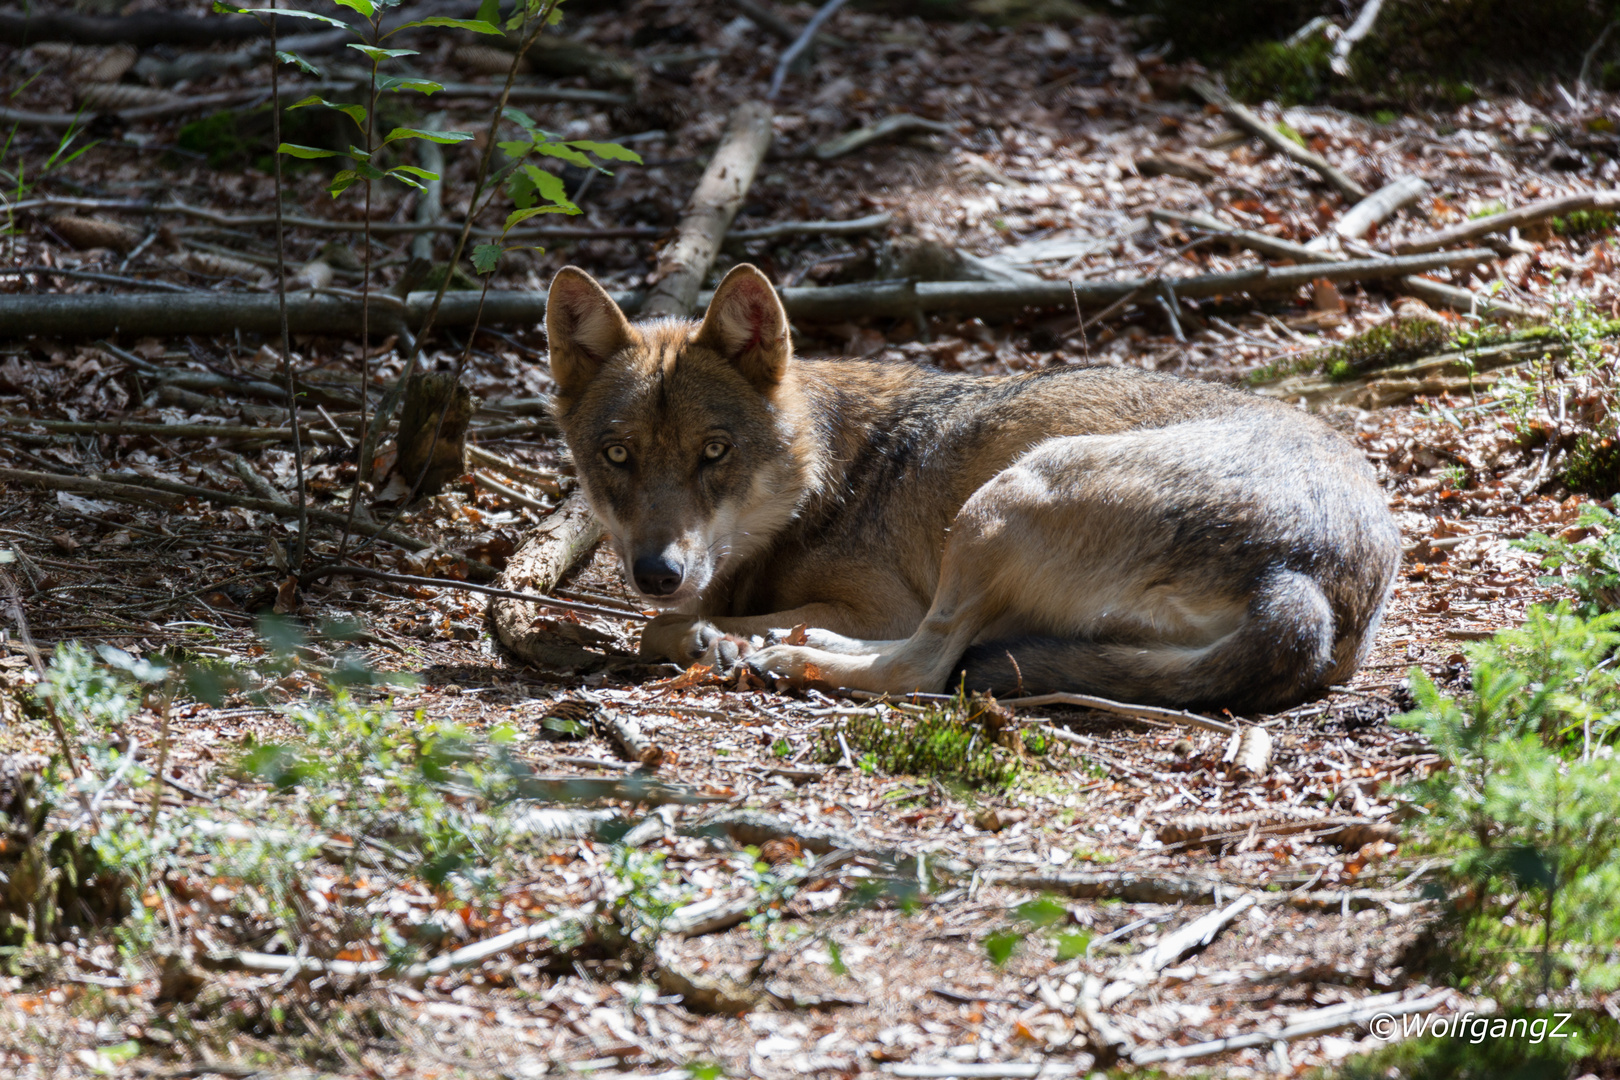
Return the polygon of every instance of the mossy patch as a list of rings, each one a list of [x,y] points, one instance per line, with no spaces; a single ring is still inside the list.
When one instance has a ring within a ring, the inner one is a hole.
[[[1322,37],[1313,37],[1297,47],[1275,41],[1257,42],[1246,49],[1228,65],[1226,72],[1228,89],[1240,101],[1273,100],[1286,106],[1316,102],[1326,96],[1332,74],[1330,67],[1331,45]]]
[[[1607,498],[1620,490],[1620,436],[1612,431],[1581,434],[1570,452],[1559,479],[1571,491]]]
[[[1355,378],[1367,372],[1422,358],[1447,349],[1453,342],[1453,334],[1444,324],[1428,319],[1396,318],[1376,326],[1324,351],[1320,356],[1321,368],[1330,378],[1339,381]]]
[[[860,767],[890,775],[927,777],[974,787],[1007,788],[1017,780],[1023,768],[1027,751],[1010,713],[984,696],[972,695],[914,714],[881,716],[875,713],[841,718],[835,726],[823,730],[818,741],[818,759],[831,764],[845,759],[845,746]]]
[[[1579,238],[1612,231],[1620,219],[1613,211],[1599,209],[1575,211],[1566,216],[1553,218],[1551,223],[1554,232],[1559,235],[1574,238]]]

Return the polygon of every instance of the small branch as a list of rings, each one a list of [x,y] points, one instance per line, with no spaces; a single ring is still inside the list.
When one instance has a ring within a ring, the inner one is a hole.
[[[1359,201],[1368,196],[1366,190],[1322,157],[1288,138],[1249,109],[1235,101],[1214,85],[1200,79],[1194,79],[1188,85],[1195,93],[1220,109],[1232,123],[1255,136],[1275,151],[1316,172],[1351,200]]]
[[[1341,77],[1347,77],[1350,73],[1348,58],[1353,48],[1370,33],[1380,12],[1384,0],[1366,0],[1356,19],[1348,29],[1343,33],[1335,44],[1330,65],[1334,73]]]
[[[335,576],[360,577],[416,587],[427,587],[466,591],[568,611],[627,622],[641,622],[647,617],[640,613],[581,602],[559,599],[555,597],[456,580],[390,573],[363,567],[333,564],[316,568],[303,575],[300,582],[306,585],[322,578]]]
[[[845,236],[877,231],[885,228],[894,221],[892,213],[884,212],[863,217],[841,221],[787,221],[750,229],[731,229],[723,236],[726,243],[772,240],[801,235],[820,236]]]
[[[1473,241],[1485,236],[1553,217],[1566,215],[1583,210],[1620,208],[1620,191],[1587,192],[1540,201],[1515,209],[1465,222],[1394,245],[1397,254],[1411,254],[1434,251],[1449,245]]]
[[[763,29],[790,44],[798,38],[801,32],[798,28],[769,9],[766,5],[755,0],[728,0],[730,5],[745,15]],[[841,47],[848,43],[828,33],[818,33],[815,43]]]
[[[1256,904],[1256,896],[1247,894],[1230,905],[1210,912],[1161,937],[1154,946],[1126,961],[1115,974],[1113,980],[1102,989],[1098,1000],[1102,1008],[1110,1008],[1157,978],[1159,972],[1193,950],[1209,945],[1225,926]]]
[[[820,29],[844,4],[847,0],[826,0],[796,39],[784,50],[780,56],[767,92],[767,100],[775,101],[793,64],[810,46]]]
[[[645,736],[635,718],[615,710],[607,710],[599,718],[598,725],[624,760],[639,763],[640,767],[649,771],[655,770],[664,761],[665,753],[663,749]]]
[[[915,131],[923,131],[948,135],[956,135],[956,130],[952,125],[908,113],[894,113],[875,123],[837,136],[817,145],[813,151],[815,158],[829,160],[852,153],[872,143]]]
[[[1064,704],[1107,711],[1194,727],[1229,735],[1238,729],[1235,725],[1215,720],[1184,711],[1124,703],[1090,695],[1074,693],[1054,693],[999,701],[998,704],[1011,708]]]
[[[589,910],[581,910],[522,927],[423,962],[400,967],[387,960],[358,961],[326,960],[297,956],[244,952],[220,958],[210,958],[203,963],[216,969],[288,974],[324,974],[349,977],[370,976],[389,976],[415,981],[476,965],[497,955],[534,942],[566,940],[591,918]]]
[[[255,427],[246,425],[180,424],[172,425],[119,421],[90,422],[43,420],[0,414],[0,428],[39,428],[51,433],[63,434],[125,436],[160,436],[168,438],[217,438],[234,441],[291,441],[294,429],[283,427]],[[303,438],[316,442],[334,444],[341,442],[339,437],[331,432],[303,426],[300,430]]]
[[[1611,20],[1604,28],[1594,43],[1584,55],[1577,79],[1577,91],[1584,95],[1590,84],[1590,72],[1603,47],[1607,42],[1614,30],[1620,26],[1620,20]]]
[[[1187,1045],[1139,1049],[1131,1055],[1132,1062],[1138,1065],[1183,1060],[1322,1034],[1347,1027],[1363,1025],[1377,1016],[1400,1016],[1432,1012],[1446,1003],[1450,993],[1441,993],[1402,1002],[1400,991],[1296,1014],[1283,1018],[1281,1026],[1273,1030],[1198,1042]]]

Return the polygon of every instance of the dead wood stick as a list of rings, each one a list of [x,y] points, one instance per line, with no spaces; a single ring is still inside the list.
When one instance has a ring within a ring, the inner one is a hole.
[[[910,132],[923,131],[949,135],[956,133],[956,129],[950,124],[907,113],[894,113],[873,124],[834,137],[815,146],[813,151],[815,158],[829,160],[852,153],[872,143]]]
[[[1188,85],[1195,93],[1220,109],[1232,123],[1258,138],[1273,150],[1318,173],[1349,199],[1359,201],[1367,197],[1366,190],[1318,154],[1294,142],[1248,108],[1230,98],[1226,93],[1205,80],[1195,78]]]
[[[1148,213],[1151,219],[1217,233],[1234,244],[1274,258],[1289,259],[1302,264],[1344,261],[1348,257],[1337,253],[1321,251],[1270,235],[1240,228],[1207,215],[1154,209]],[[1497,315],[1518,318],[1533,318],[1535,313],[1528,309],[1461,288],[1414,275],[1396,279],[1397,287],[1431,304],[1485,316]]]
[[[1353,48],[1371,32],[1385,0],[1366,0],[1356,19],[1335,44],[1330,64],[1332,71],[1340,77],[1347,77],[1351,71],[1348,59]]]
[[[1235,725],[1183,711],[1119,702],[1097,696],[1064,692],[1009,699],[997,703],[1010,708],[1064,704],[1113,712],[1155,720],[1161,720],[1231,735],[1237,729]]]
[[[587,910],[581,910],[519,928],[426,961],[398,968],[389,960],[354,961],[327,960],[289,955],[245,952],[208,960],[206,964],[217,969],[279,973],[326,974],[350,977],[388,975],[415,981],[476,965],[499,954],[534,942],[568,940],[579,926],[586,924],[591,916]]]
[[[17,48],[37,42],[57,41],[83,45],[131,44],[138,48],[162,44],[212,45],[224,41],[266,36],[269,30],[254,19],[230,19],[188,16],[161,12],[145,12],[119,17],[82,15],[47,10],[20,12],[0,12],[0,39]]]
[[[233,506],[283,517],[296,517],[299,509],[290,502],[240,495],[139,474],[118,472],[98,474],[93,478],[122,488],[149,489],[174,496],[195,498],[218,505]],[[376,537],[408,551],[421,551],[433,546],[427,542],[395,532],[374,522],[355,520],[352,530]],[[310,520],[341,527],[347,523],[348,515],[310,507],[307,512]],[[52,480],[69,479],[37,474]]]
[[[1215,878],[1163,873],[1128,871],[1105,872],[1083,871],[1055,871],[1044,873],[989,873],[984,880],[1011,887],[1041,892],[1051,892],[1079,899],[1117,899],[1135,903],[1184,903],[1207,904],[1217,903],[1220,896],[1230,896],[1246,890],[1248,886],[1233,885]]]
[[[1418,201],[1430,191],[1428,183],[1422,177],[1407,175],[1387,184],[1352,206],[1333,224],[1334,232],[1347,239],[1361,239],[1375,226],[1381,223],[1401,209]]]
[[[1176,1046],[1138,1049],[1131,1056],[1132,1062],[1139,1065],[1182,1060],[1317,1035],[1347,1027],[1363,1025],[1377,1016],[1400,1016],[1432,1012],[1446,1003],[1451,994],[1441,993],[1402,1002],[1399,991],[1295,1014],[1283,1018],[1279,1027],[1270,1030]]]
[[[173,425],[116,421],[90,422],[42,420],[0,414],[0,427],[11,428],[39,427],[49,432],[67,435],[99,435],[122,436],[155,435],[176,438],[218,438],[235,441],[243,440],[287,441],[292,437],[292,428],[257,427],[242,425],[183,424]],[[300,427],[302,437],[316,442],[337,443],[341,440],[335,435],[325,430]]]
[[[821,27],[845,4],[848,0],[825,0],[804,28],[780,55],[767,92],[767,100],[775,101],[792,66],[811,45]]]
[[[1468,221],[1394,245],[1393,250],[1400,254],[1410,254],[1434,251],[1449,245],[1472,241],[1482,237],[1548,218],[1567,215],[1578,211],[1600,209],[1620,209],[1620,190],[1580,193],[1541,201],[1493,215]]]
[[[893,847],[874,843],[848,831],[831,826],[796,822],[782,816],[758,810],[724,810],[706,816],[699,820],[683,823],[680,831],[683,836],[710,836],[722,832],[737,844],[757,846],[774,839],[791,839],[797,841],[804,850],[819,854],[840,850],[885,857],[894,855]]]
[[[678,226],[676,239],[660,255],[656,282],[643,305],[643,315],[687,317],[694,309],[702,283],[769,147],[772,136],[772,109],[761,102],[745,102],[732,113],[726,132],[690,200]]]
[[[789,221],[748,229],[731,229],[725,234],[724,243],[729,243],[779,239],[795,235],[838,236],[854,235],[881,230],[893,221],[893,215],[887,212],[841,221]]]
[[[1102,1008],[1110,1008],[1156,978],[1160,971],[1193,950],[1209,944],[1223,928],[1257,903],[1254,894],[1246,894],[1230,905],[1207,913],[1164,936],[1152,947],[1126,961],[1102,990],[1098,999]]]
[[[473,592],[490,596],[622,621],[640,621],[647,616],[641,613],[492,586],[456,580],[391,573],[368,568],[343,564],[331,564],[308,571],[300,580],[306,584],[326,577],[337,576],[359,577],[422,588],[440,588]]]
[[[497,587],[512,593],[549,593],[573,564],[593,549],[604,533],[581,493],[574,493],[534,530],[509,560],[496,582]],[[489,604],[498,639],[514,653],[530,662],[543,664],[553,650],[546,634],[534,628],[541,615],[541,602],[527,597],[495,596]]]
[[[510,501],[539,512],[549,513],[553,508],[542,501],[513,488],[482,471],[475,471],[473,475],[478,483]]]
[[[472,460],[486,467],[535,485],[553,497],[561,497],[562,492],[558,475],[531,468],[476,446],[470,446],[468,452]]]
[[[763,29],[789,44],[797,39],[801,31],[787,20],[777,15],[765,5],[754,0],[729,0],[730,5],[745,15]],[[816,43],[842,47],[848,43],[843,40],[826,32],[816,34]]]
[[[181,501],[182,496],[148,488],[79,476],[0,468],[0,481],[39,488],[49,491],[81,492],[87,495],[127,502],[171,506]]]
[[[599,719],[599,726],[624,760],[637,763],[646,770],[655,770],[662,762],[665,755],[662,748],[645,736],[635,718],[614,709],[603,713]]]

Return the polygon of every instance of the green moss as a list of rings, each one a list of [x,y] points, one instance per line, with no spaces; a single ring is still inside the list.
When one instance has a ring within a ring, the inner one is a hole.
[[[1582,434],[1570,452],[1560,478],[1565,487],[1572,491],[1606,498],[1620,490],[1620,437],[1612,431],[1606,433],[1598,432]]]
[[[1228,65],[1226,74],[1229,91],[1239,100],[1251,102],[1273,100],[1285,105],[1312,103],[1323,98],[1332,75],[1329,65],[1331,46],[1321,37],[1313,37],[1295,48],[1280,42],[1258,42],[1248,47]]]
[[[1364,373],[1428,356],[1451,347],[1454,339],[1450,330],[1443,324],[1427,319],[1405,319],[1397,318],[1381,324],[1326,350],[1318,356],[1323,371],[1336,381],[1351,379]]]
[[[842,718],[836,726],[822,730],[816,750],[821,761],[831,763],[843,760],[846,746],[856,760],[885,774],[927,777],[979,787],[1007,788],[1017,780],[1023,765],[1024,752],[1017,727],[1010,723],[1010,714],[989,699],[976,695],[899,719],[872,714]]]
[[[450,275],[450,283],[448,287],[449,291],[476,291],[481,289],[482,285],[478,280],[458,266]],[[417,287],[424,291],[436,291],[444,281],[449,266],[445,263],[438,263],[431,268]]]
[[[1560,236],[1579,237],[1612,230],[1620,218],[1612,211],[1598,209],[1576,211],[1563,217],[1552,218],[1552,229]]]

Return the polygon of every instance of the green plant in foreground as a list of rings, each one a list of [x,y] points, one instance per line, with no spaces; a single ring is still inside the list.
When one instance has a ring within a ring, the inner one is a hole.
[[[1587,533],[1579,539],[1568,540],[1536,532],[1515,543],[1516,547],[1540,554],[1543,567],[1559,573],[1540,578],[1539,583],[1546,585],[1565,585],[1575,592],[1582,604],[1582,613],[1590,616],[1620,608],[1620,520],[1608,509],[1598,504],[1586,504],[1581,510],[1575,526]]]
[[[1018,905],[1013,910],[1014,922],[989,934],[983,942],[988,958],[998,967],[1007,963],[1029,936],[1038,934],[1050,939],[1055,947],[1055,960],[1060,963],[1084,955],[1092,937],[1088,932],[1064,928],[1071,922],[1068,908],[1058,900],[1048,895]]]
[[[1620,720],[1620,681],[1609,660],[1620,641],[1620,613],[1584,618],[1562,605],[1552,609],[1531,607],[1525,625],[1468,648],[1473,685],[1457,697],[1443,693],[1418,669],[1410,676],[1417,707],[1396,722],[1421,732],[1452,765],[1411,789],[1428,813],[1425,827],[1432,841],[1453,855],[1450,878],[1456,887],[1456,969],[1464,983],[1483,982],[1482,991],[1513,1001],[1556,988],[1604,990],[1620,986],[1620,913],[1611,902],[1620,889],[1620,773],[1611,744]]]

